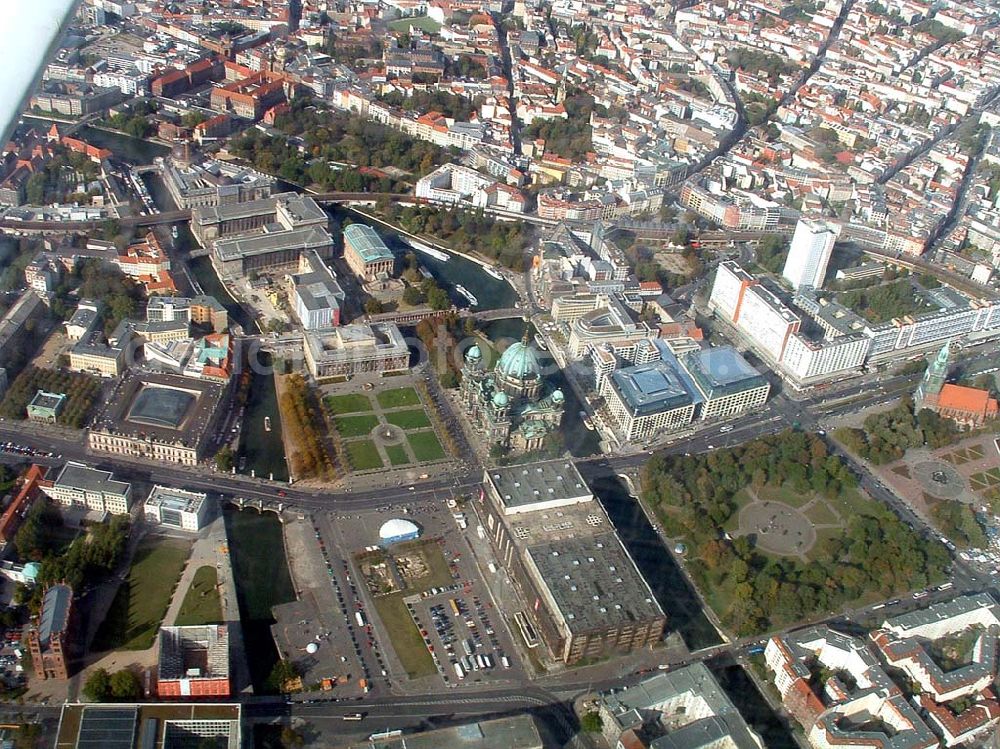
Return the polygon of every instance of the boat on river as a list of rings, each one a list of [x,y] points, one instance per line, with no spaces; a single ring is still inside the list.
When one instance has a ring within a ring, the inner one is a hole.
[[[486,273],[497,280],[504,280],[502,275],[496,269],[491,266],[483,266]]]
[[[270,416],[265,416],[264,421],[264,428],[266,432],[270,432],[272,428]]]
[[[449,259],[449,255],[444,252],[433,248],[417,240],[409,238],[405,238],[406,243],[415,250],[434,258],[442,262],[447,262]]]
[[[460,294],[466,298],[469,302],[471,306],[478,306],[478,299],[467,289],[461,285],[456,285],[455,290]]]

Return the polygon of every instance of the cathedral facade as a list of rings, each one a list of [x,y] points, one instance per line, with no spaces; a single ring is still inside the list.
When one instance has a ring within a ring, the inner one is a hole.
[[[489,445],[500,445],[513,452],[527,452],[540,448],[548,436],[558,429],[562,419],[565,403],[564,393],[558,389],[545,393],[542,369],[537,353],[530,343],[526,332],[524,338],[508,347],[492,371],[486,367],[481,349],[476,344],[466,352],[462,373],[460,392],[461,401],[474,427],[483,434]]]

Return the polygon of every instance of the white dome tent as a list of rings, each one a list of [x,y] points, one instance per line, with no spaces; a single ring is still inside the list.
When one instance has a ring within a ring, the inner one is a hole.
[[[416,539],[420,537],[421,529],[414,522],[400,518],[392,518],[384,523],[379,530],[379,536],[380,542],[384,547],[395,543]]]

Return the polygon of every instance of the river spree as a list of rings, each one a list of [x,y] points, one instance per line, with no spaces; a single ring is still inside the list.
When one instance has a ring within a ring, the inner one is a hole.
[[[273,606],[295,600],[295,594],[287,564],[281,523],[276,514],[268,512],[260,513],[253,509],[239,510],[227,506],[224,515],[243,631],[245,649],[255,693],[265,691],[268,677],[280,658],[270,630],[274,620],[270,611]]]
[[[282,436],[282,429],[273,374],[271,374],[271,358],[269,354],[261,354],[259,360],[261,367],[254,367],[247,401],[240,429],[240,440],[237,452],[239,471],[245,474],[253,474],[261,478],[268,478],[278,481],[288,481],[288,472]]]

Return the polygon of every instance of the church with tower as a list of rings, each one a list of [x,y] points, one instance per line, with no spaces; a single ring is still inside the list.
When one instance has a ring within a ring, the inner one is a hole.
[[[977,428],[988,420],[998,418],[998,401],[986,390],[946,383],[950,364],[950,343],[946,342],[933,361],[930,362],[922,380],[914,395],[915,407],[917,411],[925,408],[937,412],[940,416],[951,419],[962,426]]]
[[[559,429],[565,405],[565,396],[559,388],[546,393],[541,362],[525,331],[524,338],[508,347],[492,370],[487,369],[480,346],[474,345],[465,354],[460,392],[461,401],[473,425],[480,430],[490,445],[499,445],[517,454],[542,448],[547,437]]]

